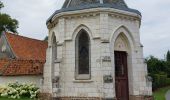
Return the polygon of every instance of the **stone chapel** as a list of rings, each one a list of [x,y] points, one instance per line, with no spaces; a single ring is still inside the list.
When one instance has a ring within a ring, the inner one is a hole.
[[[147,71],[147,66],[144,61],[143,54],[143,47],[140,41],[140,36],[141,14],[138,10],[132,9],[128,7],[124,0],[65,0],[63,7],[59,10],[55,11],[53,15],[47,20],[47,26],[49,31],[48,36],[49,34],[48,47],[46,56],[46,62],[44,68],[43,82],[42,91],[46,97],[52,97],[57,99],[66,100],[133,100],[144,100],[152,95],[152,86],[150,80],[148,80]]]

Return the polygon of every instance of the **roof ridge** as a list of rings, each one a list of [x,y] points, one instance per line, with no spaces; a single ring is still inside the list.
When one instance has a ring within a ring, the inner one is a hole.
[[[15,61],[38,61],[43,62],[47,60],[37,59],[23,59],[19,58],[15,59],[9,59],[11,58],[7,59],[9,58],[4,58],[0,59],[0,61],[10,61],[8,60]]]
[[[20,37],[25,38],[32,40],[34,40],[42,42],[48,42],[46,41],[37,39],[25,36],[17,34],[10,32],[5,32],[5,34],[8,33],[8,34]]]

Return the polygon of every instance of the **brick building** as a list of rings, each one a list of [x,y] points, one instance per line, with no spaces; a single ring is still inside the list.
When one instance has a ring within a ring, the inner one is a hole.
[[[14,33],[7,32],[3,32],[0,37],[0,84],[6,84],[10,82],[14,82],[17,81],[23,83],[33,83],[40,87],[40,81],[42,78],[43,71],[43,67],[45,62],[46,56],[47,42],[29,38],[14,34]]]

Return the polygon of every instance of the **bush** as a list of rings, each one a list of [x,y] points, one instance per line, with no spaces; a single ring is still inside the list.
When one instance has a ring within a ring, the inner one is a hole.
[[[170,78],[167,78],[167,74],[163,73],[165,74],[162,73],[158,73],[160,74],[150,74],[150,75],[153,79],[153,83],[152,81],[153,85],[153,90],[155,90],[155,89],[169,85],[170,85]]]
[[[11,83],[6,86],[0,86],[0,97],[1,97],[15,98],[13,99],[17,98],[25,97],[32,98],[36,98],[39,92],[39,88],[38,88],[33,84],[20,84],[16,82],[17,83]]]
[[[170,85],[170,78],[167,78],[166,81],[166,85]]]

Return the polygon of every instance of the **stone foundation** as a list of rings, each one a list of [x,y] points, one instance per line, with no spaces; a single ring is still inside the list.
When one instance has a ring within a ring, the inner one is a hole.
[[[55,98],[52,100],[116,100],[118,99],[112,98],[107,98],[93,97],[58,97],[60,98]]]
[[[118,100],[113,98],[109,98],[107,99],[107,98],[93,97],[64,97],[52,98],[52,95],[48,93],[42,93],[38,95],[38,100],[116,100]],[[130,96],[130,99],[128,100],[154,100],[152,96]]]
[[[154,100],[152,96],[130,96],[130,100]]]
[[[54,100],[104,100],[102,98],[94,97],[61,97],[57,98],[52,99]]]
[[[53,100],[52,97],[53,96],[49,93],[40,93],[38,96],[38,100]]]

